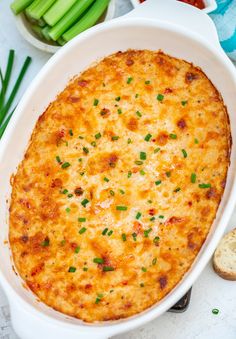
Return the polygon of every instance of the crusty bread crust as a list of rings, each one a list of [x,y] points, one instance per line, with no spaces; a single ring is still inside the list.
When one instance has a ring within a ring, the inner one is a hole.
[[[236,245],[236,227],[235,229],[226,234],[222,239],[219,244],[214,254],[213,259],[213,267],[216,273],[224,279],[234,281],[236,280],[236,263],[233,267],[231,264],[233,259],[235,263],[236,262],[236,252],[234,248],[233,250],[234,242]],[[232,245],[231,247],[228,245]]]

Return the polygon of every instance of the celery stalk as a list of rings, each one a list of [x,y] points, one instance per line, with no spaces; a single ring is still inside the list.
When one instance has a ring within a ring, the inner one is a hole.
[[[65,15],[50,31],[49,34],[54,41],[58,40],[61,35],[69,29],[79,18],[94,1],[95,0],[77,0],[77,1]]]
[[[49,33],[50,28],[48,25],[46,26],[42,29],[42,33],[44,37],[47,41],[51,41],[51,39],[48,33]]]
[[[44,36],[42,32],[42,28],[39,26],[34,24],[32,25],[31,26],[32,31],[36,34],[35,35],[41,39],[44,39]]]
[[[14,14],[16,15],[23,11],[26,8],[34,1],[32,0],[15,0],[10,6]]]
[[[28,8],[27,6],[26,12],[27,16],[36,20],[39,20],[53,4],[56,0],[34,0],[34,1]]]
[[[83,17],[73,26],[65,33],[62,36],[64,40],[69,41],[80,33],[84,31],[94,25],[101,16],[107,7],[109,3],[109,0],[96,0],[95,2]]]
[[[45,18],[44,19],[48,25],[53,26],[62,18],[75,3],[78,0],[66,0],[68,1],[62,0],[57,0],[53,5],[46,13],[43,18]]]

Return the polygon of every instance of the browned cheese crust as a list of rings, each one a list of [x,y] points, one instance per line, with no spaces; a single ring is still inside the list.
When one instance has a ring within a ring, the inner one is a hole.
[[[79,77],[75,78],[39,118],[23,161],[19,166],[14,178],[10,211],[10,243],[16,268],[31,290],[45,303],[56,310],[88,322],[112,320],[129,317],[146,309],[159,301],[175,287],[189,269],[206,238],[217,211],[224,189],[229,164],[230,146],[230,130],[227,112],[221,97],[211,82],[201,70],[188,62],[171,57],[159,51],[131,50],[111,55],[82,73]]]

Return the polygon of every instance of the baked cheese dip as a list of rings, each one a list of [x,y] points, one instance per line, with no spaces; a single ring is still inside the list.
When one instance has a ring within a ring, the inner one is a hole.
[[[26,153],[12,181],[12,196],[10,210],[10,243],[16,268],[22,278],[40,300],[57,311],[89,322],[115,320],[128,317],[138,313],[158,302],[174,288],[191,266],[206,238],[216,214],[224,190],[229,162],[231,142],[229,120],[222,98],[214,86],[201,69],[185,61],[168,56],[160,51],[138,50],[129,50],[111,55],[94,65],[72,81],[39,118]]]

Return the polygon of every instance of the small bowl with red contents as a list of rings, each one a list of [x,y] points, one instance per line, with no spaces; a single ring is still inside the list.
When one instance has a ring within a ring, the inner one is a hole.
[[[177,0],[175,1],[180,1],[185,3],[188,4],[192,5],[202,10],[206,13],[210,13],[214,11],[217,7],[217,4],[215,0]],[[144,0],[131,0],[132,3],[134,7],[136,7],[140,4],[146,1]]]

